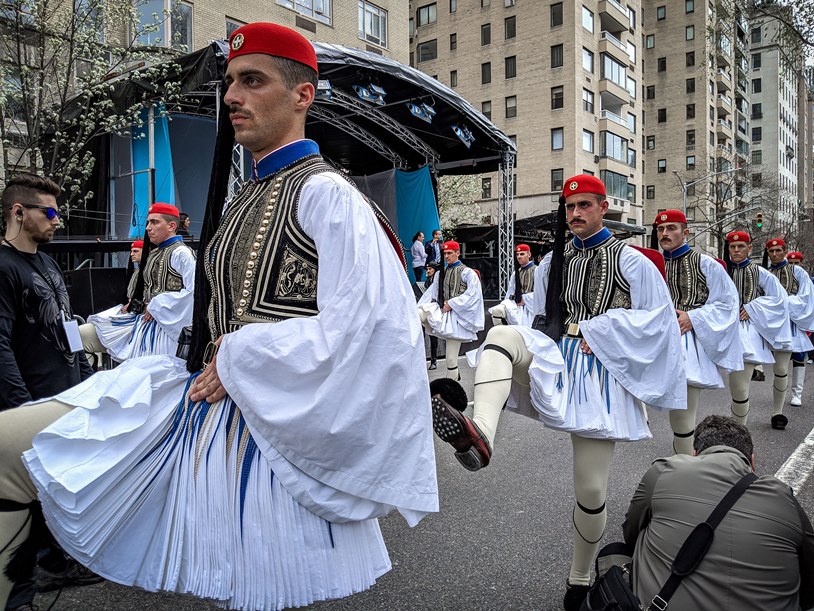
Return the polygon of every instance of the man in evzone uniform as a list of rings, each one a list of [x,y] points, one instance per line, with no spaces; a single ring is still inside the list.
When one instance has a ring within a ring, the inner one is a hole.
[[[138,356],[176,354],[182,329],[192,324],[196,258],[191,248],[184,243],[182,236],[176,234],[181,217],[176,206],[156,202],[148,210],[146,234],[152,246],[142,269],[134,275],[128,288],[130,301],[122,307],[118,306],[90,316],[87,324],[80,326],[80,332],[86,352],[91,353],[107,352],[113,360],[121,362]]]
[[[673,449],[676,454],[692,454],[697,409],[701,390],[711,388],[725,388],[719,368],[732,371],[743,370],[743,351],[739,337],[738,294],[724,267],[717,260],[691,249],[687,241],[689,231],[684,213],[679,210],[666,210],[657,214],[655,221],[659,244],[663,252],[668,286],[677,317],[685,360],[687,379],[687,410],[670,410],[669,416],[674,438]]]
[[[597,177],[581,174],[565,181],[554,251],[546,255],[537,269],[535,280],[535,302],[540,313],[545,308],[545,332],[517,325],[492,326],[483,345],[475,377],[473,419],[462,414],[466,399],[460,400],[462,389],[452,389],[448,380],[433,382],[433,426],[440,438],[454,446],[458,460],[470,471],[485,467],[491,459],[500,412],[510,395],[527,400],[525,405],[517,404],[519,411],[530,405],[546,426],[571,434],[576,502],[573,512],[574,549],[564,602],[565,610],[578,610],[589,588],[593,559],[605,527],[607,485],[616,441],[651,439],[644,402],[658,409],[686,409],[686,379],[675,312],[665,283],[657,267],[641,253],[613,237],[601,222],[608,208],[605,187]],[[565,249],[565,220],[575,236]]]
[[[534,276],[537,267],[531,257],[531,250],[528,244],[518,244],[515,248],[515,257],[517,264],[510,278],[504,300],[499,304],[489,309],[494,325],[505,324],[531,326],[536,312],[534,306]]]
[[[732,416],[742,424],[746,424],[750,409],[749,386],[755,364],[774,364],[772,428],[784,429],[788,419],[782,414],[787,384],[787,373],[792,341],[788,312],[788,296],[775,276],[749,259],[751,247],[751,237],[746,231],[735,231],[727,234],[728,272],[738,291],[740,306],[740,335],[744,353],[744,370],[730,372],[729,377]]]
[[[788,295],[788,306],[792,338],[791,352],[790,356],[792,365],[791,396],[790,405],[800,406],[807,354],[814,347],[806,332],[814,329],[814,285],[805,270],[787,260],[787,246],[783,238],[774,238],[767,241],[766,246],[768,257],[770,262],[769,271],[776,276]],[[773,414],[782,414],[784,400],[780,399],[780,390],[774,398],[780,405],[775,404]],[[775,353],[776,364],[786,353]],[[779,386],[777,375],[774,386]]]
[[[418,301],[418,311],[420,320],[430,335],[445,339],[446,347],[446,377],[459,381],[458,360],[462,343],[477,340],[477,332],[484,329],[485,315],[481,284],[477,274],[459,260],[460,247],[457,241],[447,241],[441,246],[446,266],[434,275],[435,281]]]
[[[806,363],[810,353],[792,353],[792,359],[791,392],[790,405],[795,406],[802,406],[802,395],[805,377],[805,371]],[[804,257],[802,252],[796,251],[787,253],[786,258],[790,265],[796,266],[801,266]],[[814,307],[814,298],[809,297],[808,302],[811,307]],[[803,274],[810,280],[806,270],[800,267]],[[798,273],[795,269],[795,277],[798,277]],[[810,342],[810,336],[807,334],[808,338]]]
[[[232,34],[215,156],[198,261],[194,324],[188,363],[170,355],[131,359],[46,402],[0,412],[0,500],[0,565],[28,530],[28,510],[18,510],[39,497],[50,530],[77,560],[113,581],[146,589],[180,592],[214,600],[229,609],[281,609],[354,594],[372,586],[391,566],[377,519],[397,509],[411,526],[438,508],[430,403],[421,329],[398,238],[369,201],[321,156],[316,142],[304,138],[306,116],[316,93],[318,63],[312,44],[295,30],[267,22],[241,26]],[[253,154],[253,174],[224,209],[235,139]],[[0,574],[0,604],[5,602],[9,582]]]

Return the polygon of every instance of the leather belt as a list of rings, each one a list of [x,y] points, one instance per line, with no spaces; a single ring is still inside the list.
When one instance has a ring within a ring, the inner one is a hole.
[[[579,323],[570,323],[566,329],[566,335],[571,337],[578,338],[583,338],[582,334],[579,327]]]

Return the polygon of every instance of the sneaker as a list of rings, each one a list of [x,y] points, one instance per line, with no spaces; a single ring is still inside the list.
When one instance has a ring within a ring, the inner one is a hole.
[[[778,430],[784,430],[788,423],[788,418],[782,414],[778,414],[771,417],[771,428]]]
[[[34,573],[34,586],[36,591],[42,593],[57,590],[63,588],[76,587],[90,585],[104,581],[105,579],[70,558],[66,567],[63,571],[57,572],[52,572],[40,566],[36,567]]]
[[[566,580],[567,589],[563,599],[563,607],[565,611],[580,611],[585,600],[586,599],[591,587],[587,585],[572,585]]]
[[[802,405],[801,400],[801,398],[795,396],[790,399],[790,405],[793,406],[800,406]]]
[[[437,365],[436,361],[431,361],[429,366],[428,369],[429,370],[433,370],[437,369]]]

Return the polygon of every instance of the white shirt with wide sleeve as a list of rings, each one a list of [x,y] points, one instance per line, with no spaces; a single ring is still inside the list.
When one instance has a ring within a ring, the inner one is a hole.
[[[807,352],[813,348],[811,341],[805,331],[814,331],[814,285],[805,270],[798,265],[793,265],[793,272],[798,284],[798,291],[796,295],[789,295],[789,317],[793,325],[792,352]]]
[[[740,334],[744,349],[744,361],[751,363],[760,363],[769,364],[774,362],[771,350],[791,351],[792,341],[788,307],[788,296],[779,281],[770,271],[758,266],[759,272],[758,283],[764,294],[754,299],[743,306],[749,316],[749,320],[740,322]]]
[[[481,283],[476,273],[471,268],[465,268],[462,273],[462,279],[467,285],[465,292],[456,297],[446,300],[451,308],[451,312],[443,312],[441,305],[437,303],[438,293],[438,283],[442,274],[436,272],[432,285],[424,293],[418,301],[418,307],[425,310],[428,315],[428,323],[431,329],[430,334],[445,339],[453,339],[466,342],[477,340],[477,332],[483,330],[485,322],[485,314]]]
[[[176,341],[184,327],[192,324],[194,297],[196,258],[192,250],[186,244],[174,249],[170,256],[170,266],[182,276],[183,288],[178,291],[166,291],[154,296],[147,305],[146,309],[165,333]]]

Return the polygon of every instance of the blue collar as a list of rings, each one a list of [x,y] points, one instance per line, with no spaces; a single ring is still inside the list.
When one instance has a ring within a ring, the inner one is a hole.
[[[776,270],[781,269],[787,265],[788,261],[787,260],[783,260],[783,261],[775,265],[776,264],[770,264],[770,269],[772,270]]]
[[[607,228],[603,227],[601,230],[584,240],[574,236],[572,241],[575,248],[582,250],[586,250],[598,246],[612,236],[611,232]]]
[[[448,265],[447,264],[447,269],[453,268],[458,266],[462,264],[463,263],[459,260],[452,264]]]
[[[253,162],[252,179],[256,181],[262,180],[301,159],[308,156],[319,154],[319,148],[316,142],[311,140],[303,139],[288,144],[268,154],[258,161]]]
[[[664,250],[663,255],[665,260],[671,260],[679,258],[685,254],[690,251],[689,244],[685,242],[684,244],[677,248],[672,251],[668,251]]]
[[[533,266],[534,266],[534,261],[529,261],[526,265],[521,267],[521,269],[527,269]]]
[[[179,235],[176,235],[165,240],[157,246],[160,250],[176,242],[183,240],[183,237]]]
[[[750,258],[746,258],[743,262],[739,263],[735,263],[730,260],[729,262],[729,266],[736,269],[740,269],[744,268],[750,264],[751,262]]]

